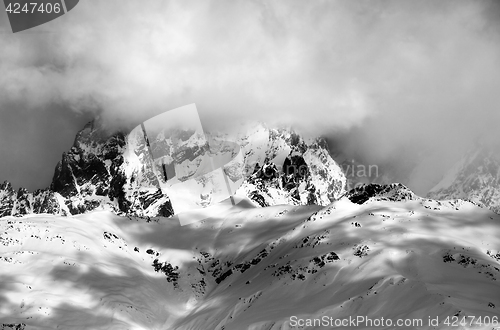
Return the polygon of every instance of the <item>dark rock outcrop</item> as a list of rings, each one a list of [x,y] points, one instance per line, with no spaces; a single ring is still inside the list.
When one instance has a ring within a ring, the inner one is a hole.
[[[359,186],[349,191],[345,196],[352,202],[358,204],[363,204],[369,201],[396,201],[413,200],[418,198],[411,190],[402,184],[398,183],[394,183],[386,185],[374,184],[370,184]]]
[[[62,197],[49,189],[38,190],[32,193],[21,187],[18,191],[15,191],[9,182],[5,182],[0,185],[0,217],[7,216],[20,216],[28,214],[44,214],[42,213],[61,215],[68,215],[68,211],[61,203]]]

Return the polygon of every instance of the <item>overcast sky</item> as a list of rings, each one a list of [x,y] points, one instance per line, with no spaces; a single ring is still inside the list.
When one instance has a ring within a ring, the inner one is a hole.
[[[435,166],[428,165],[428,171],[436,172],[473,140],[483,135],[490,141],[497,139],[500,120],[500,6],[498,1],[407,1],[403,0],[387,1],[284,1],[163,1],[86,0],[59,19],[27,31],[14,34],[10,33],[6,12],[0,10],[0,180],[10,180],[15,187],[42,188],[49,185],[56,163],[72,143],[76,132],[90,119],[96,117],[110,129],[129,128],[160,112],[190,103],[196,103],[204,125],[215,128],[217,123],[238,120],[263,120],[293,125],[312,134],[322,134],[341,141],[341,147],[353,154],[361,154],[369,161],[399,163],[402,158],[420,156],[424,150]]]

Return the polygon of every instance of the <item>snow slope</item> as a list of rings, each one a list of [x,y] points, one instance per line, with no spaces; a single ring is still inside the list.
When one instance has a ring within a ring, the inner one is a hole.
[[[422,319],[425,324],[404,329],[493,329],[492,325],[448,327],[443,324],[447,317],[480,316],[498,317],[500,305],[500,215],[460,200],[442,202],[406,195],[402,199],[384,190],[384,197],[379,199],[373,197],[355,204],[346,197],[325,207],[283,205],[259,208],[248,199],[219,217],[181,227],[176,217],[147,220],[131,217],[121,217],[105,211],[96,211],[82,215],[63,217],[44,215],[0,218],[0,329],[78,329],[175,329],[226,330],[237,329],[268,330],[337,328],[316,326],[294,327],[293,320],[326,317],[338,319],[362,315],[372,319]],[[435,327],[426,325],[429,318],[439,318],[441,324]],[[376,329],[396,329],[396,326],[381,326]],[[371,328],[360,323],[358,329]]]

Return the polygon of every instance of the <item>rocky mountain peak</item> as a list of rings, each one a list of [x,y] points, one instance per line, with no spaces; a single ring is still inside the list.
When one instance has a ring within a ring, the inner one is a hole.
[[[472,201],[482,206],[487,207],[496,212],[500,212],[500,159],[498,151],[493,147],[482,145],[476,145],[473,149],[468,152],[448,171],[440,182],[430,190],[427,197],[435,199],[463,199]]]
[[[108,133],[93,122],[89,122],[76,136],[73,146],[64,154],[56,167],[50,188],[31,193],[23,189],[16,193],[7,181],[0,186],[1,216],[35,213],[78,214],[98,209],[109,209],[116,213],[147,217],[158,216],[170,217],[174,213],[169,196],[162,193],[149,162],[143,157],[147,149],[144,141],[123,132]],[[306,139],[290,128],[268,128],[265,124],[259,123],[246,126],[233,134],[214,132],[206,134],[220,152],[227,152],[229,147],[223,141],[233,141],[240,146],[244,159],[242,166],[245,179],[236,193],[248,197],[258,205],[291,204],[295,205],[312,204],[327,205],[345,194],[345,176],[339,166],[330,156],[326,142],[322,138]],[[159,135],[155,146],[166,148],[175,143],[187,146],[179,149],[182,154],[175,155],[195,164],[204,147],[192,149],[200,138],[189,132],[173,132],[173,136]]]
[[[404,185],[400,183],[393,183],[384,185],[380,184],[369,184],[358,186],[348,192],[345,196],[352,202],[358,204],[363,204],[370,201],[395,201],[414,200],[419,197],[414,194],[409,188]]]

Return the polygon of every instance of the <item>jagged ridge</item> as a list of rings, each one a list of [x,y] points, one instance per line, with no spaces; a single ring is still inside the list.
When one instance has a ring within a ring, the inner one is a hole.
[[[496,151],[491,148],[484,146],[480,146],[469,152],[451,168],[445,176],[428,194],[428,198],[441,199],[463,199],[472,201],[497,213],[500,213],[500,160]]]
[[[150,165],[140,154],[146,152],[146,146],[132,136],[119,132],[110,135],[91,121],[76,135],[74,143],[70,150],[64,153],[56,168],[50,188],[31,193],[24,189],[15,192],[7,182],[0,186],[0,216],[46,213],[61,215],[80,214],[97,209],[108,209],[116,213],[150,217],[155,216],[170,217],[174,212],[169,199],[158,187]],[[244,170],[246,179],[237,193],[248,197],[257,204],[263,206],[282,204],[302,205],[309,204],[327,205],[343,195],[345,187],[345,175],[329,154],[326,142],[320,138],[306,141],[291,129],[270,129],[259,123],[233,136],[219,133],[208,134],[213,141],[234,140],[241,146],[244,156]],[[188,140],[196,137],[185,133],[182,139],[187,144],[197,142]],[[168,146],[170,142],[163,135],[157,145]],[[185,155],[191,162],[198,155]]]
[[[374,184],[370,184],[359,186],[349,191],[345,196],[352,202],[358,204],[363,204],[369,201],[397,201],[414,200],[418,198],[409,188],[404,185],[400,183],[394,183],[386,185]]]

